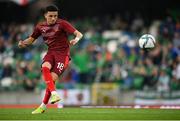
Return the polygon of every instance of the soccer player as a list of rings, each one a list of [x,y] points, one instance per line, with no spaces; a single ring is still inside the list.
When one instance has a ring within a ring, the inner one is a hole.
[[[48,47],[48,51],[44,58],[43,57],[43,62],[41,67],[42,75],[45,81],[46,85],[46,89],[44,98],[41,105],[35,110],[31,113],[34,114],[39,114],[45,112],[46,108],[46,104],[47,105],[50,98],[51,97],[50,103],[53,104],[61,100],[60,99],[60,98],[56,91],[55,84],[55,82],[67,67],[70,59],[70,46],[75,44],[81,39],[83,35],[68,22],[67,21],[62,19],[58,19],[58,8],[54,5],[50,5],[45,8],[45,11],[44,16],[46,21],[43,22],[36,25],[33,32],[31,36],[24,40],[20,40],[18,44],[19,47],[22,48],[26,47],[31,44],[40,36],[42,36],[44,41],[47,45]],[[71,34],[75,35],[75,38],[69,41],[68,40],[68,35]]]

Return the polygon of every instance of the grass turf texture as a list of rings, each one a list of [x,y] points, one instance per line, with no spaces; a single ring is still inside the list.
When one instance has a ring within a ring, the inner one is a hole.
[[[50,108],[52,109],[48,109],[44,114],[40,114],[32,115],[31,112],[34,109],[0,109],[0,120],[179,120],[180,118],[180,110],[172,110],[152,109],[123,109],[103,108],[99,109],[95,108],[68,108],[58,109]]]

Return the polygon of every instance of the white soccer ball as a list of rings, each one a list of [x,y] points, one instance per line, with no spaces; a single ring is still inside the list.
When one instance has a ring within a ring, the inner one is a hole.
[[[155,40],[154,36],[153,36],[150,34],[145,34],[143,35],[142,35],[138,41],[139,43],[140,48],[145,49],[151,49],[155,47],[156,40]]]

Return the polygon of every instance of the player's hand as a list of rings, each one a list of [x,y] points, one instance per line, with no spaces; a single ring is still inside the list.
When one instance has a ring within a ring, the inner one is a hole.
[[[71,39],[69,43],[71,46],[76,44],[78,41],[75,39],[72,39],[72,41]]]
[[[18,44],[18,47],[21,48],[25,48],[27,46],[21,39]]]

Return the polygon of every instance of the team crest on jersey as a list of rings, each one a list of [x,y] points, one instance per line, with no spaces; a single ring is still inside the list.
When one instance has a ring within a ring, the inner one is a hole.
[[[46,33],[49,29],[49,27],[42,27],[41,31],[43,32],[41,33]]]
[[[47,31],[44,29],[42,29],[42,32],[45,33]]]
[[[50,26],[46,27],[42,27],[41,31],[42,33],[43,38],[44,37],[48,37],[53,36],[59,31],[59,25],[57,24],[51,27]]]

